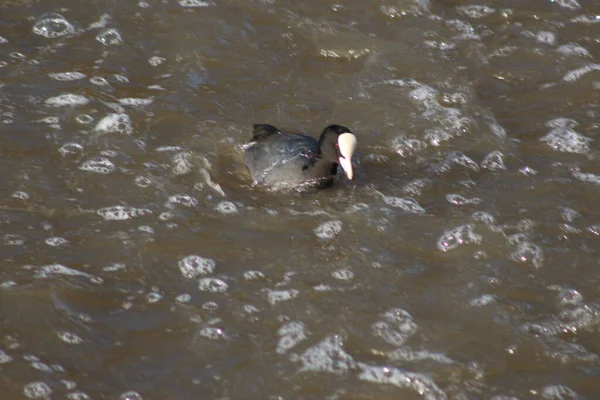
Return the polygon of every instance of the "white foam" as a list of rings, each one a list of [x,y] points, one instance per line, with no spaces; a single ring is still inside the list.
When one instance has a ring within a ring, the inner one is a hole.
[[[553,0],[552,2],[564,8],[566,8],[572,10],[576,10],[581,8],[581,6],[577,0]]]
[[[265,275],[262,272],[254,270],[247,270],[249,271],[245,271],[243,275],[246,280],[261,280],[265,279]]]
[[[445,252],[452,250],[462,245],[472,243],[481,243],[482,239],[481,235],[477,234],[473,231],[474,227],[471,223],[465,225],[461,225],[446,231],[441,235],[437,242],[437,246],[438,250]]]
[[[467,198],[459,194],[447,194],[446,196],[446,200],[451,204],[459,206],[466,205],[471,205],[480,204],[482,201],[482,199],[476,197],[472,198]]]
[[[399,208],[406,212],[417,214],[425,214],[426,210],[422,207],[419,204],[416,200],[409,197],[402,198],[390,196],[383,196],[383,199],[386,204],[394,207]]]
[[[372,326],[373,335],[379,337],[392,346],[401,346],[416,332],[417,326],[412,317],[408,312],[402,309],[396,308],[388,311],[381,315],[382,316],[382,320],[375,322]]]
[[[10,362],[14,359],[9,355],[4,351],[5,350],[0,349],[0,364],[5,364]]]
[[[481,163],[481,167],[492,171],[507,170],[503,160],[504,155],[499,151],[493,151],[487,155]]]
[[[514,234],[507,237],[509,252],[509,258],[514,261],[521,263],[527,263],[532,265],[536,268],[541,267],[544,259],[541,247],[529,241],[527,235],[523,234]]]
[[[277,333],[280,337],[275,351],[279,354],[283,354],[291,349],[301,342],[307,339],[304,323],[292,321],[287,323],[280,327]]]
[[[149,58],[148,63],[152,66],[157,66],[165,62],[167,58],[163,57],[157,56],[153,56]]]
[[[72,392],[67,394],[66,396],[67,400],[91,400],[91,397],[84,392],[78,391],[76,392]]]
[[[130,106],[135,106],[139,107],[148,105],[153,103],[154,99],[152,98],[122,98],[118,100],[121,105]]]
[[[309,348],[299,357],[302,364],[300,371],[325,372],[341,375],[347,371],[354,368],[356,364],[352,357],[342,349],[342,339],[338,335],[334,335],[328,337],[318,344]]]
[[[540,43],[551,45],[554,45],[556,41],[556,37],[554,33],[547,31],[541,31],[536,34],[536,40]]]
[[[199,280],[198,285],[199,290],[207,292],[216,293],[225,293],[228,289],[228,285],[223,280],[216,278],[203,278]]]
[[[239,212],[237,207],[233,202],[227,201],[223,201],[219,203],[215,209],[218,212],[222,214],[236,214]]]
[[[133,128],[132,123],[130,118],[127,114],[121,113],[111,113],[103,118],[96,124],[95,129],[96,131],[104,133],[119,133],[129,135],[133,133]]]
[[[69,268],[60,264],[52,264],[44,266],[38,268],[35,273],[35,277],[44,279],[49,278],[55,275],[80,276],[88,278],[91,281],[95,283],[101,283],[103,282],[102,278],[97,277],[74,269]]]
[[[214,341],[222,341],[227,339],[227,338],[224,332],[221,328],[215,327],[202,327],[198,332],[198,336],[199,336],[206,339]]]
[[[572,175],[574,178],[579,180],[585,183],[588,183],[596,185],[600,185],[600,175],[598,175],[590,173],[585,173],[577,171],[572,171]]]
[[[216,267],[216,260],[209,258],[205,258],[198,255],[189,255],[178,261],[178,265],[182,274],[184,278],[192,279],[202,275],[207,275],[213,273]]]
[[[63,332],[57,332],[57,336],[64,342],[70,344],[77,345],[83,343],[83,339],[79,336],[71,332],[61,331]]]
[[[183,194],[179,194],[170,196],[164,206],[168,209],[174,209],[178,206],[182,206],[190,208],[198,206],[198,201],[191,196]]]
[[[47,106],[57,107],[72,106],[76,106],[85,105],[89,103],[89,98],[88,100],[85,96],[69,93],[63,94],[53,97],[49,98],[44,101]]]
[[[202,0],[179,0],[178,2],[181,7],[192,8],[207,7],[216,5],[214,4],[216,3],[210,1]]]
[[[132,219],[137,217],[144,216],[152,214],[152,211],[148,209],[131,207],[132,206],[117,205],[97,209],[97,214],[101,216],[104,220],[111,221],[122,221]]]
[[[468,16],[466,17],[477,19],[485,17],[497,11],[493,8],[485,5],[469,5],[467,6],[460,6],[456,7],[457,11],[463,15]]]
[[[586,58],[592,58],[591,53],[585,48],[581,46],[576,43],[568,43],[568,44],[560,46],[556,49],[557,52],[564,55],[573,56],[578,56]]]
[[[581,134],[568,127],[558,127],[553,129],[546,135],[539,140],[544,142],[555,151],[580,154],[587,153],[590,149],[590,144],[593,140]]]
[[[567,73],[562,79],[567,82],[574,82],[578,80],[583,76],[593,71],[600,71],[600,64],[589,64],[585,66],[574,70]]]
[[[373,366],[362,363],[357,364],[360,371],[358,377],[362,380],[375,383],[386,384],[390,384],[398,387],[410,389],[416,392],[425,400],[446,400],[447,396],[428,376],[421,374],[404,371],[398,368],[382,366]]]
[[[541,391],[541,399],[546,400],[569,400],[567,399],[575,400],[582,398],[574,391],[568,387],[563,385],[550,385],[544,387]]]
[[[354,278],[354,274],[351,270],[347,269],[339,269],[331,273],[332,277],[339,280],[351,280]]]
[[[45,241],[46,244],[53,247],[56,247],[64,245],[68,243],[68,240],[58,237],[50,237],[52,238],[47,238]]]
[[[69,71],[71,72],[55,73],[49,73],[48,76],[53,79],[59,81],[73,81],[85,78],[87,75],[83,73],[75,71]]]
[[[24,387],[23,392],[25,396],[31,399],[48,399],[53,391],[45,382],[40,381],[36,381],[26,384]]]
[[[268,290],[268,301],[272,306],[279,302],[283,301],[287,301],[295,298],[299,295],[300,291],[293,289],[288,290]]]
[[[332,239],[340,233],[342,229],[342,222],[338,220],[329,221],[322,224],[315,228],[314,232],[316,236],[322,239]]]

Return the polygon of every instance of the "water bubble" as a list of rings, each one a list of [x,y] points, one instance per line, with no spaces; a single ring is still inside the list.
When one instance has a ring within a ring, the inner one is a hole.
[[[72,81],[82,79],[86,77],[87,75],[83,73],[75,71],[69,71],[71,72],[55,73],[49,73],[48,76],[53,79],[59,81]]]
[[[394,346],[400,346],[417,331],[417,326],[412,317],[408,312],[402,309],[396,308],[388,311],[382,314],[383,320],[377,322],[372,325],[373,334],[381,338],[388,343]]]
[[[225,293],[228,289],[228,284],[223,281],[217,278],[203,278],[199,280],[199,290],[207,292],[218,293]]]
[[[102,157],[96,157],[86,161],[82,163],[79,167],[80,170],[92,172],[102,174],[108,174],[113,172],[117,169],[113,162],[106,158]]]
[[[482,239],[482,235],[476,234],[473,230],[474,226],[470,224],[466,224],[451,229],[444,232],[438,240],[437,245],[438,250],[445,252],[452,250],[461,245],[472,243],[481,243]]]
[[[33,27],[33,33],[48,38],[53,38],[73,34],[75,31],[74,27],[61,15],[56,13],[48,13],[39,17]]]
[[[283,290],[279,291],[273,290],[269,290],[268,295],[268,300],[271,305],[275,304],[282,301],[287,301],[295,298],[299,295],[299,291],[295,289],[291,289],[289,290]]]
[[[89,103],[89,100],[85,96],[68,93],[46,99],[45,104],[52,107],[75,106],[84,105]]]
[[[113,76],[118,82],[123,83],[128,83],[130,82],[128,78],[125,76],[118,74],[113,75]]]
[[[23,391],[26,397],[33,399],[48,398],[52,394],[52,390],[45,382],[39,381],[35,381],[37,382],[32,382],[25,385]]]
[[[137,208],[129,206],[116,205],[103,208],[97,209],[97,214],[101,216],[105,220],[122,221],[142,216],[150,215],[153,212],[149,209]]]
[[[425,214],[426,210],[418,204],[418,202],[410,197],[402,198],[390,196],[382,196],[385,203],[393,207],[399,208],[406,212],[418,214]]]
[[[89,124],[93,122],[93,118],[90,115],[86,114],[80,114],[75,117],[75,121],[80,124],[85,125]]]
[[[332,272],[331,276],[336,279],[341,280],[349,280],[353,279],[354,275],[355,274],[351,271],[347,269],[340,269],[333,272]]]
[[[332,239],[340,233],[342,229],[342,222],[338,220],[326,222],[317,227],[314,231],[315,235],[322,239]]]
[[[519,169],[519,173],[520,173],[525,176],[533,176],[537,175],[537,171],[532,168],[528,166],[526,166]]]
[[[487,305],[495,301],[496,297],[493,295],[487,294],[485,294],[481,296],[470,301],[470,305],[474,307],[482,307]]]
[[[1,36],[0,37],[0,44],[6,44],[10,42],[5,38]]]
[[[150,178],[142,176],[136,176],[135,181],[134,179],[134,184],[139,187],[144,188],[148,187],[151,185],[152,181]]]
[[[57,332],[58,337],[64,342],[69,344],[73,344],[75,345],[83,343],[83,339],[79,336],[73,333],[64,331],[66,332]]]
[[[120,396],[120,400],[143,400],[142,396],[138,393],[135,391],[129,391],[122,393]]]
[[[5,234],[3,237],[3,244],[9,246],[19,246],[25,244],[26,239],[22,236],[17,234],[12,234],[8,233],[10,234]]]
[[[90,79],[90,83],[91,83],[98,86],[110,86],[109,82],[104,78],[102,77],[93,77]]]
[[[233,202],[227,201],[223,201],[218,204],[218,206],[214,209],[220,213],[225,214],[234,214],[238,213],[238,211],[237,207]]]
[[[159,301],[163,298],[163,295],[159,293],[155,292],[151,292],[147,294],[146,293],[145,299],[146,297],[146,302],[149,304],[157,303]]]
[[[185,257],[178,262],[179,267],[182,274],[185,278],[191,279],[201,275],[205,275],[213,273],[215,269],[216,265],[216,261],[212,259],[203,257],[196,255],[192,255]]]
[[[124,134],[129,135],[133,133],[133,128],[132,123],[130,118],[127,114],[121,113],[112,113],[103,118],[96,124],[95,129],[96,131],[104,133],[120,133]]]
[[[509,258],[514,261],[522,263],[531,263],[536,268],[541,267],[543,260],[543,254],[542,250],[539,246],[528,241],[526,235],[522,234],[515,234],[508,237],[509,247]]]
[[[17,199],[24,200],[28,200],[30,197],[28,193],[21,191],[17,191],[12,194],[12,197]]]
[[[110,28],[104,30],[97,35],[96,39],[104,45],[107,46],[114,46],[123,44],[123,40],[118,30],[114,28]]]
[[[420,153],[428,147],[427,143],[423,141],[416,139],[406,139],[403,135],[396,138],[392,144],[394,151],[400,156],[405,158]]]

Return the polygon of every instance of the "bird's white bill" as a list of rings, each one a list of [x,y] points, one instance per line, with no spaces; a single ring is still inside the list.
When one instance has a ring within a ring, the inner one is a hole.
[[[338,144],[340,152],[342,156],[339,159],[339,163],[342,167],[346,174],[348,179],[352,180],[353,178],[352,157],[356,147],[357,141],[356,137],[351,133],[342,133],[338,138]]]

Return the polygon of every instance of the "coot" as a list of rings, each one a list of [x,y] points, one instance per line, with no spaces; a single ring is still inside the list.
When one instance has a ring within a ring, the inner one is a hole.
[[[264,185],[276,188],[309,187],[321,188],[331,185],[339,163],[349,179],[353,179],[352,157],[356,144],[356,138],[347,127],[336,125],[331,125],[325,128],[318,140],[308,135],[281,132],[276,127],[266,124],[254,124],[252,139],[243,146],[245,150],[244,160],[256,185]]]

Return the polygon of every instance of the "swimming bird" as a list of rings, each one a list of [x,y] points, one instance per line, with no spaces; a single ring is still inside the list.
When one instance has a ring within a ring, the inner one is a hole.
[[[352,180],[354,176],[352,158],[357,142],[355,135],[346,127],[339,125],[330,125],[325,128],[318,140],[308,135],[282,132],[274,126],[266,124],[253,124],[253,136],[250,141],[243,146],[245,150],[244,161],[256,185],[262,185],[277,188],[314,187],[321,188],[331,186],[339,164],[348,178]]]

